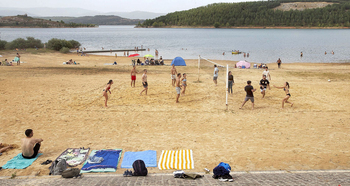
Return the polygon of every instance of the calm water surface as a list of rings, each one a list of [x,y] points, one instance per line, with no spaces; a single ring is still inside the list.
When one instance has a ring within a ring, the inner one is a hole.
[[[101,26],[97,28],[0,28],[0,35],[2,40],[11,41],[19,37],[24,38],[30,36],[40,39],[45,42],[52,38],[56,38],[69,40],[73,39],[78,41],[88,50],[100,50],[102,46],[105,49],[132,49],[136,46],[140,47],[142,44],[144,48],[150,48],[149,52],[139,52],[141,55],[150,54],[154,55],[155,48],[159,50],[159,55],[166,59],[171,59],[175,57],[180,56],[186,59],[197,59],[198,55],[215,60],[234,60],[232,61],[246,60],[250,62],[261,63],[275,62],[280,57],[283,63],[300,62],[320,62],[325,63],[350,62],[350,30],[346,29],[242,29],[192,29],[158,28],[133,28],[133,26]],[[244,58],[243,55],[231,55],[231,51],[235,49],[250,53],[250,58]],[[304,52],[304,57],[300,58],[300,52]],[[333,49],[335,55],[330,54]],[[324,55],[325,51],[327,51],[328,55]],[[224,51],[226,55],[222,55]]]

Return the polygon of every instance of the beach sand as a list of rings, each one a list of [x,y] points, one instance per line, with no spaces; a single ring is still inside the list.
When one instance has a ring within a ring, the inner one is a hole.
[[[130,151],[157,150],[157,161],[162,150],[192,149],[195,169],[190,172],[203,172],[204,168],[212,169],[221,162],[229,163],[234,171],[271,170],[350,169],[349,143],[350,139],[350,86],[350,64],[282,64],[282,69],[278,69],[276,64],[269,64],[272,79],[271,85],[282,86],[286,80],[290,83],[291,101],[295,106],[286,105],[285,109],[281,111],[281,102],[285,95],[284,91],[271,87],[263,100],[258,89],[255,93],[255,110],[251,110],[251,103],[247,102],[243,109],[239,109],[245,96],[244,86],[247,80],[251,80],[254,88],[258,88],[258,83],[261,79],[262,69],[231,69],[234,76],[234,94],[229,96],[228,111],[225,104],[225,68],[220,68],[217,88],[212,81],[213,69],[212,64],[203,61],[198,83],[197,60],[186,60],[188,67],[177,67],[177,71],[188,74],[188,85],[185,96],[180,96],[180,103],[175,104],[176,90],[171,84],[170,66],[137,66],[138,73],[135,88],[130,87],[131,58],[100,56],[79,56],[75,54],[28,52],[21,52],[21,60],[27,63],[11,67],[0,66],[0,143],[20,145],[21,138],[25,137],[24,131],[29,128],[34,129],[34,138],[43,138],[41,151],[45,154],[24,170],[0,170],[0,176],[23,175],[34,175],[40,171],[40,175],[49,175],[49,165],[39,165],[47,159],[55,160],[66,148],[90,147],[92,149],[103,149],[122,148],[123,152]],[[138,96],[142,89],[141,74],[142,69],[148,69],[149,96]],[[109,97],[108,108],[104,108],[104,98],[101,92],[110,78],[114,80]],[[22,151],[18,148],[4,153],[0,158],[0,166]],[[169,173],[175,170],[161,171],[157,168],[148,168],[149,173]],[[3,58],[13,59],[15,52],[0,52]],[[63,61],[74,60],[81,65],[62,65]],[[121,174],[127,169],[120,169],[120,161],[116,173]],[[117,66],[103,64],[115,61],[119,62]],[[229,61],[216,61],[221,64],[235,64]]]

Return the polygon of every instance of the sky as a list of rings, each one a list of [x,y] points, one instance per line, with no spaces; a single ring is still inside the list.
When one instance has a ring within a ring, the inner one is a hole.
[[[34,8],[39,7],[62,8],[81,8],[101,12],[122,12],[143,11],[159,13],[167,13],[177,11],[186,10],[214,3],[227,2],[237,2],[258,1],[262,0],[0,0],[0,7]]]

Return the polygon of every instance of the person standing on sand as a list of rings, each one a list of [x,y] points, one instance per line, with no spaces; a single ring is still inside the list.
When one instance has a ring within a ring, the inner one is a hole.
[[[134,65],[131,71],[131,87],[135,87],[136,76],[137,72],[136,70],[136,66]],[[133,85],[135,86],[132,86]]]
[[[264,72],[263,70],[262,76],[266,76],[266,79],[271,81],[272,80],[270,74],[268,70],[268,68],[266,65]]]
[[[17,53],[15,59],[15,60],[17,63],[17,65],[20,65],[20,57],[21,57],[19,53]]]
[[[266,75],[263,75],[263,79],[260,80],[260,89],[262,96],[263,94],[262,98],[263,98],[265,97],[266,89],[268,86],[270,91],[271,90],[270,87],[269,82],[266,78]]]
[[[176,102],[177,103],[179,103],[179,99],[181,91],[180,82],[181,82],[180,77],[181,79],[181,73],[179,73],[177,74],[176,83],[176,87],[175,88],[177,93]]]
[[[279,69],[281,65],[281,61],[280,58],[277,60],[278,67]]]
[[[187,76],[185,72],[183,75],[183,76],[182,80],[181,78],[182,84],[183,89],[182,94],[185,95],[185,91],[187,86]]]
[[[27,129],[25,132],[26,138],[23,138],[22,141],[22,147],[21,145],[22,153],[22,157],[26,159],[32,159],[36,157],[40,151],[41,142],[44,140],[42,139],[31,138],[33,137],[33,130],[31,129]]]
[[[228,78],[228,93],[234,94],[233,93],[232,87],[234,83],[234,78],[231,71],[229,71]]]
[[[251,100],[252,104],[252,111],[254,108],[254,97],[253,92],[254,92],[257,90],[252,87],[254,86],[251,86],[251,82],[249,79],[247,82],[247,86],[244,87],[246,88],[244,88],[246,92],[246,97],[240,108],[241,109],[248,100]]]
[[[176,78],[177,71],[175,67],[175,64],[173,64],[172,67],[171,72],[172,86],[175,86]]]
[[[217,65],[214,65],[214,70],[213,81],[215,84],[216,87],[217,85],[217,81],[219,69],[218,70]]]
[[[147,71],[148,70],[144,69],[144,72],[142,76],[142,83],[144,88],[141,92],[140,94],[141,96],[144,91],[145,91],[146,96],[147,94],[148,87],[147,78]]]
[[[103,95],[105,98],[105,107],[109,107],[107,106],[108,96],[107,92],[108,90],[111,95],[111,93],[110,89],[112,84],[113,84],[113,80],[109,80],[109,82],[107,84],[105,89],[103,89]]]
[[[282,101],[282,109],[284,109],[284,103],[288,103],[291,104],[291,108],[293,105],[293,103],[288,101],[288,100],[291,96],[290,92],[289,94],[289,89],[290,87],[288,82],[285,82],[284,86],[280,87],[278,87],[274,85],[275,88],[282,89],[285,91],[286,95],[286,96]]]

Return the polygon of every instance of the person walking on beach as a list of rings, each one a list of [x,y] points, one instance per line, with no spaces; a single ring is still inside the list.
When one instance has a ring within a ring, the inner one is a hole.
[[[136,66],[134,65],[131,71],[131,87],[135,87],[136,76],[137,72],[136,70]]]
[[[228,93],[234,94],[233,93],[232,87],[234,83],[234,78],[231,71],[229,71],[228,78]]]
[[[272,80],[270,74],[268,70],[268,68],[266,65],[264,72],[263,70],[262,76],[266,76],[266,79],[271,81]]]
[[[105,107],[109,107],[107,105],[108,97],[107,90],[111,95],[111,93],[110,89],[112,84],[113,84],[113,80],[109,80],[109,82],[107,84],[105,89],[103,89],[103,95],[105,98]]]
[[[179,99],[181,91],[180,82],[181,82],[180,77],[181,79],[181,73],[179,73],[177,74],[176,83],[176,87],[175,88],[177,93],[176,102],[177,104],[179,101]]]
[[[215,84],[216,87],[217,85],[217,81],[219,69],[218,70],[217,65],[214,65],[214,70],[213,81]]]
[[[281,65],[281,60],[280,57],[277,61],[278,67],[279,69]]]
[[[175,64],[173,64],[172,67],[171,72],[172,86],[175,86],[176,79],[177,71],[175,67]]]
[[[23,138],[22,141],[21,150],[22,148],[22,157],[26,159],[32,159],[36,157],[40,151],[39,151],[41,146],[41,142],[43,142],[43,139],[40,139],[32,138],[33,136],[33,130],[31,129],[27,129],[25,132],[26,138]]]
[[[182,80],[181,78],[182,84],[183,89],[182,94],[185,95],[185,91],[187,86],[187,76],[185,72],[183,75],[183,76]]]
[[[15,60],[17,63],[17,65],[20,65],[20,57],[21,57],[19,53],[17,53],[15,59]]]
[[[266,89],[268,86],[270,91],[271,90],[270,87],[269,82],[266,78],[266,75],[263,75],[263,79],[260,80],[260,89],[262,96],[263,94],[262,98],[263,98],[265,97]]]
[[[141,92],[140,94],[141,96],[144,91],[145,91],[146,96],[147,94],[148,87],[147,78],[147,71],[148,70],[144,69],[144,72],[142,76],[142,83],[144,88]]]
[[[246,95],[245,99],[240,108],[241,109],[248,100],[251,100],[252,104],[252,111],[254,108],[254,97],[253,92],[254,92],[257,90],[252,87],[254,86],[251,86],[251,81],[249,80],[248,79],[247,84],[244,89],[245,89],[246,93]]]
[[[282,101],[282,109],[284,109],[284,103],[288,103],[291,104],[291,108],[293,105],[293,103],[288,101],[288,100],[291,96],[290,92],[289,94],[289,89],[290,87],[288,82],[285,82],[284,86],[280,87],[278,87],[274,85],[275,88],[282,89],[285,91],[286,95],[286,96]]]

